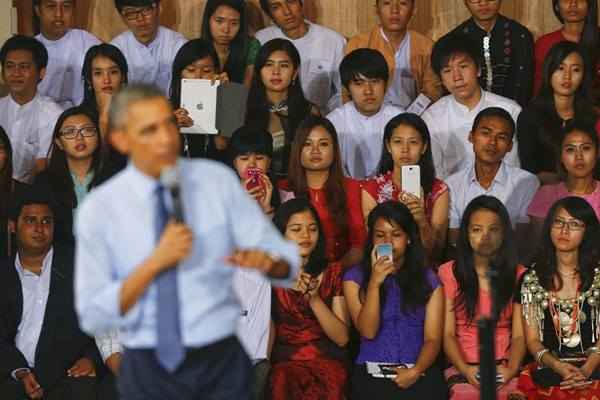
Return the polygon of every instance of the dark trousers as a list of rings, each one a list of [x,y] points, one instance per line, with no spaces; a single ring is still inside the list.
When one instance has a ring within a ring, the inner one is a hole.
[[[438,369],[433,367],[426,371],[424,375],[413,385],[406,389],[399,388],[395,382],[388,378],[377,378],[373,377],[368,373],[364,364],[362,365],[355,365],[352,377],[352,400],[388,400],[443,400],[448,398],[448,390],[442,372]]]
[[[155,357],[154,350],[145,350],[125,349],[119,373],[118,383],[121,400],[250,400],[251,395],[252,367],[249,359],[236,337],[231,337],[215,343],[198,349],[189,350],[182,365],[172,374],[162,368]]]
[[[97,400],[96,389],[96,378],[89,377],[75,378],[66,377],[51,387],[43,387],[44,391],[44,400]],[[0,383],[0,399],[5,400],[25,400],[29,398],[26,394],[22,383],[11,379]]]

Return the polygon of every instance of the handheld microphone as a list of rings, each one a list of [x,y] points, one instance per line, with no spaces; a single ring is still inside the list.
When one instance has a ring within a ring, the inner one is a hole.
[[[182,202],[180,192],[179,172],[178,167],[174,166],[172,167],[166,167],[162,169],[160,177],[160,181],[163,186],[168,189],[171,195],[173,208],[173,212],[172,217],[179,223],[184,223],[184,218]]]

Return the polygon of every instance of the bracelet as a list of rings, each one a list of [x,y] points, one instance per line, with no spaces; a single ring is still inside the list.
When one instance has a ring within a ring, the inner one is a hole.
[[[546,348],[544,348],[536,353],[535,358],[538,365],[543,365],[542,360],[542,359],[546,353],[550,352],[550,350]]]

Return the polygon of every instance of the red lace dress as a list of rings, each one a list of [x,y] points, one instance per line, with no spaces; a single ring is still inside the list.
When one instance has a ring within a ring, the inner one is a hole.
[[[326,335],[309,305],[300,292],[291,289],[273,288],[272,314],[275,325],[276,337],[271,358],[272,366],[268,390],[272,400],[339,400],[344,399],[346,382],[348,374],[347,367],[346,351],[331,341]],[[323,273],[319,295],[330,308],[334,297],[342,295],[342,268],[340,263],[331,263]]]

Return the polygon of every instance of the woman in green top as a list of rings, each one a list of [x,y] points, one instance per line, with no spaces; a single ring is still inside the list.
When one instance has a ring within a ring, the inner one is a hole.
[[[221,72],[226,72],[232,82],[242,83],[249,87],[252,80],[254,69],[254,62],[260,46],[258,40],[248,36],[248,23],[244,0],[208,0],[205,8],[202,25],[202,37],[209,42],[217,54]]]

